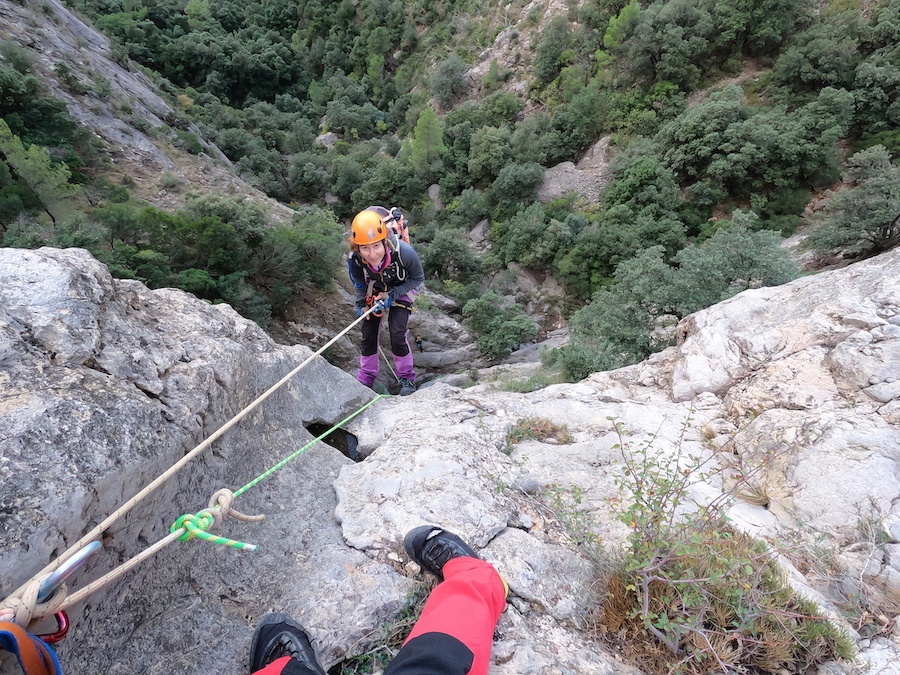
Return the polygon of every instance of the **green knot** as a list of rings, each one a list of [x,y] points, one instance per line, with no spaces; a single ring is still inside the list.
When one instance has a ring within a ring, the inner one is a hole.
[[[197,514],[185,514],[179,517],[170,528],[170,532],[174,533],[182,529],[187,530],[178,539],[185,542],[193,538],[198,538],[202,540],[240,550],[256,551],[258,546],[211,534],[207,531],[215,521],[214,517],[208,512],[201,512]]]
[[[215,537],[207,532],[214,522],[214,518],[211,514],[204,512],[197,514],[185,514],[179,517],[170,528],[170,532],[174,533],[178,530],[185,529],[186,531],[183,535],[179,537],[179,541],[185,542],[195,537],[205,539]]]

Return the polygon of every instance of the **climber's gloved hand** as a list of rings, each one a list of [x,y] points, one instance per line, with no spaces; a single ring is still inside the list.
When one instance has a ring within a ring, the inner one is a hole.
[[[390,308],[392,304],[392,299],[389,295],[385,297],[377,299],[373,305],[375,312],[380,314],[384,312]]]
[[[357,310],[356,314],[357,318],[361,317],[365,312],[367,307],[363,306],[357,306]]]

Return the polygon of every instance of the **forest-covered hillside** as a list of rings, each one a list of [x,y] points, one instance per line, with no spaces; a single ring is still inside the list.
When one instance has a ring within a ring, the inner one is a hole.
[[[398,205],[408,214],[430,286],[468,303],[464,314],[476,329],[502,338],[488,342],[498,357],[529,329],[516,306],[504,314],[508,321],[486,321],[482,279],[512,263],[555,275],[571,297],[571,342],[554,356],[570,378],[632,362],[666,345],[672,334],[659,327],[749,287],[786,282],[800,273],[780,241],[793,234],[808,203],[825,188],[834,190],[805,241],[818,250],[863,257],[898,244],[900,211],[900,0],[811,2],[804,0],[728,0],[513,2],[417,0],[69,0],[65,3],[111,38],[116,61],[151,75],[177,111],[169,121],[181,150],[201,154],[206,140],[218,146],[245,180],[296,210],[290,222],[273,223],[259,206],[227,194],[192,195],[187,208],[169,213],[138,200],[128,180],[111,181],[95,137],[80,128],[33,74],[28,46],[7,38],[0,46],[0,231],[3,246],[76,245],[88,248],[117,274],[141,279],[153,286],[176,285],[212,301],[225,300],[263,325],[309,287],[329,285],[342,252],[346,218],[370,204]],[[574,160],[604,135],[613,139],[612,179],[598,208],[573,196],[543,204],[535,196],[547,167]],[[87,87],[62,60],[54,70],[61,83],[97,98],[110,95],[101,77]],[[467,232],[484,219],[489,220],[490,250],[477,256],[467,244]],[[138,128],[142,122],[126,105],[119,112]],[[427,190],[439,185],[439,210]]]

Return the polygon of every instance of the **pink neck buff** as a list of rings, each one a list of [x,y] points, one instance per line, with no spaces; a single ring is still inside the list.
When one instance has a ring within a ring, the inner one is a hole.
[[[379,266],[375,267],[367,263],[368,267],[375,272],[380,272],[390,265],[391,261],[391,251],[389,246],[385,245],[385,255],[382,262]]]

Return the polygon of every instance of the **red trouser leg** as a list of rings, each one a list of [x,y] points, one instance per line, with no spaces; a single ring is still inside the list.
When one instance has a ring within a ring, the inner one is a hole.
[[[418,620],[400,651],[385,671],[385,675],[487,675],[494,630],[506,603],[504,583],[492,565],[476,558],[462,557],[450,560],[443,568],[444,581],[433,589]]]
[[[299,661],[288,656],[284,656],[276,660],[261,670],[255,671],[253,675],[318,675],[318,673],[304,665]]]
[[[290,656],[285,656],[274,661],[262,669],[254,672],[258,675],[280,675],[291,658]]]

